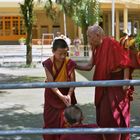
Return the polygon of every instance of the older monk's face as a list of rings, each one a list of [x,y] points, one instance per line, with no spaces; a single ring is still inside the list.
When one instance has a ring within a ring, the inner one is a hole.
[[[100,46],[101,42],[101,35],[97,34],[99,33],[94,33],[90,31],[87,31],[87,33],[88,41],[91,46],[92,51],[95,47],[96,47]]]

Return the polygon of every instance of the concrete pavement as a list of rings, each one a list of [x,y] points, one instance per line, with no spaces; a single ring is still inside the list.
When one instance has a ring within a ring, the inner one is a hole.
[[[18,110],[18,112],[24,112],[37,113],[41,113],[44,100],[44,89],[40,88],[42,89],[20,89],[14,90],[16,89],[10,90],[2,90],[0,96],[1,96],[0,101],[2,104],[0,107],[0,109],[7,108],[17,105],[23,105],[24,107],[24,109],[22,110]],[[4,68],[0,67],[0,72],[1,76],[3,73],[4,77],[0,76],[0,80],[2,83],[2,79],[5,78],[5,75],[12,75],[14,77],[22,76],[39,77],[44,77],[45,80],[45,73],[43,68],[40,63],[36,68]],[[76,88],[76,96],[78,103],[79,104],[83,105],[84,104],[93,103],[93,92],[94,88],[88,87],[84,87],[86,88]],[[78,73],[76,71],[76,77],[77,81],[87,81],[87,79]],[[8,76],[7,77],[7,82],[8,80]],[[10,79],[10,76],[9,77]]]

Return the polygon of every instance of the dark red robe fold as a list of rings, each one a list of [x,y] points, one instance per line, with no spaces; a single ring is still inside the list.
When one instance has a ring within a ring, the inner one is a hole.
[[[95,96],[96,114],[97,124],[101,127],[127,127],[129,126],[130,116],[129,109],[130,103],[128,98],[126,98],[125,92],[121,86],[117,87],[96,87],[95,92]],[[104,37],[102,44],[95,50],[93,55],[95,67],[95,71],[94,75],[93,80],[119,80],[123,79],[124,71],[122,70],[125,68],[130,67],[131,62],[127,54],[120,45],[119,43],[111,38],[106,37],[105,39]],[[121,136],[119,135],[112,135],[114,134],[108,136],[107,138],[106,136],[107,140],[121,140]],[[119,68],[120,68],[122,69],[117,72],[112,72]],[[127,138],[123,140],[128,140]]]
[[[139,63],[140,59],[140,57],[139,59],[137,54],[139,53],[133,50],[131,50],[129,51],[130,55],[131,63],[131,67],[134,69],[140,69],[140,61]]]
[[[60,140],[103,140],[103,139],[102,135],[96,134],[63,134],[62,136],[61,134]],[[99,127],[95,124],[84,125],[80,124],[82,125],[78,125],[71,127],[74,128],[95,128]]]
[[[66,106],[54,92],[49,88],[45,88],[45,92],[44,97],[45,95],[44,112],[44,128],[60,128],[63,123],[63,114],[62,116],[63,111]],[[43,62],[43,66],[47,68],[52,75],[54,79],[54,81],[56,77],[59,72],[55,74],[53,72],[53,64],[50,58]],[[75,63],[71,60],[69,58],[69,60],[66,67],[67,71],[67,81],[71,80],[70,79],[70,75],[74,69],[75,65]],[[44,140],[59,140],[59,137],[61,136],[55,135],[44,135]],[[69,90],[69,88],[59,88],[59,89],[63,95],[67,95]],[[71,98],[71,102],[72,104],[76,104],[75,94],[73,93],[72,97]]]

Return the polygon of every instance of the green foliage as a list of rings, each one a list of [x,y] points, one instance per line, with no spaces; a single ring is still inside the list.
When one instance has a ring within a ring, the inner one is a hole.
[[[97,0],[56,0],[52,2],[51,0],[50,1],[46,0],[46,2],[45,6],[46,12],[53,20],[57,17],[58,17],[61,11],[65,12],[66,14],[67,15],[73,18],[73,19],[76,23],[78,25],[82,27],[84,25],[82,24],[87,24],[88,26],[93,24],[93,23],[101,21],[100,14],[99,5],[99,1]]]
[[[60,16],[60,12],[62,11],[62,5],[58,4],[57,4],[54,2],[50,3],[48,0],[45,5],[46,13],[46,15],[50,17],[53,21],[56,21],[59,16]]]
[[[25,45],[26,40],[27,39],[23,37],[18,40],[20,44],[21,43],[24,43]]]
[[[101,21],[99,8],[99,4],[98,0],[81,0],[81,1],[77,7],[76,7],[74,12],[73,19],[77,24],[78,25],[82,27],[83,26],[88,26],[94,24],[96,22],[97,22]]]
[[[52,2],[51,0],[49,1],[46,0],[46,6],[45,6],[47,14],[48,15],[55,21],[59,16],[60,12],[65,12],[66,15],[72,17],[72,18],[76,24],[82,28],[82,32],[84,37],[84,43],[87,44],[86,32],[89,25],[93,25],[94,23],[99,22],[101,21],[100,14],[99,5],[99,1],[97,0],[56,0]]]
[[[34,0],[24,0],[24,3],[19,3],[21,11],[25,21],[25,25],[27,29],[31,27],[33,23],[33,14],[34,4]]]
[[[81,0],[77,6],[75,7],[74,12],[72,17],[76,24],[82,28],[82,32],[85,46],[87,43],[87,38],[86,34],[88,27],[88,26],[92,25],[97,22],[99,23],[101,20],[100,15],[99,4],[98,0]]]
[[[140,34],[138,34],[136,38],[136,45],[138,49],[139,52],[140,50]]]

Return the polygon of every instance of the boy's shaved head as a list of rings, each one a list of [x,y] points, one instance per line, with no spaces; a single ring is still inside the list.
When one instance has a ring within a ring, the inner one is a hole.
[[[72,125],[73,124],[79,122],[77,123],[81,123],[82,119],[83,119],[83,115],[81,110],[78,106],[72,105],[68,107],[64,110],[64,115],[68,123]]]

